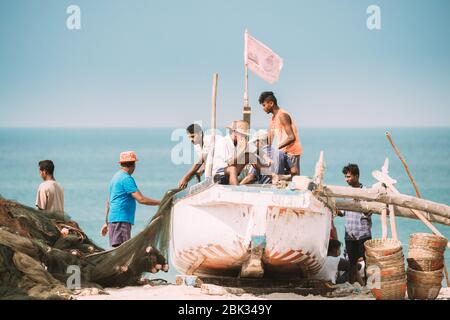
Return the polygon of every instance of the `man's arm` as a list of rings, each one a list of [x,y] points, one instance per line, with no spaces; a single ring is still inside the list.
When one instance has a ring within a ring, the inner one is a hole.
[[[180,181],[178,185],[179,188],[184,189],[188,184],[190,180],[196,173],[201,167],[204,161],[204,158],[202,154],[201,160],[200,158],[183,177]]]
[[[101,232],[102,236],[105,236],[107,234],[108,230],[108,219],[110,207],[109,200],[107,200],[106,205],[106,213],[105,222],[102,228]]]
[[[287,135],[287,137],[282,141],[280,143],[278,148],[281,149],[295,142],[295,137],[294,133],[292,129],[292,123],[291,119],[289,115],[285,113],[284,113],[280,115],[280,122],[284,129]]]
[[[130,194],[132,195],[132,196],[138,203],[151,206],[156,206],[160,204],[160,202],[161,201],[150,198],[145,197],[139,190]]]
[[[47,196],[45,192],[45,191],[40,188],[39,188],[37,192],[36,201],[36,206],[38,209],[39,210],[45,210],[47,206]]]

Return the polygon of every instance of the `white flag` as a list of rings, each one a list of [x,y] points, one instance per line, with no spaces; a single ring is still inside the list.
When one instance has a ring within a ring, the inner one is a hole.
[[[272,51],[272,50],[262,43],[254,38],[246,31],[245,34],[245,64],[247,64],[250,70],[257,74],[263,79],[272,84],[278,80],[280,72],[283,66],[283,62],[282,58]]]

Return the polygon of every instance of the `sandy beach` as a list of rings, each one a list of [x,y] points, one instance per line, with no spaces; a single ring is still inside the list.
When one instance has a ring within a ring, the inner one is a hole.
[[[238,294],[227,293],[220,289],[221,287],[214,286],[215,292],[209,294],[200,288],[168,284],[169,285],[155,286],[147,285],[139,287],[128,287],[117,289],[107,289],[101,294],[96,290],[84,290],[80,294],[73,297],[78,300],[238,300],[326,300],[330,299],[337,300],[375,300],[370,292],[366,293],[351,294],[340,297],[325,297],[317,295],[312,295],[304,296],[292,293],[277,293],[258,295],[248,293]],[[450,300],[450,288],[442,288],[437,300]]]

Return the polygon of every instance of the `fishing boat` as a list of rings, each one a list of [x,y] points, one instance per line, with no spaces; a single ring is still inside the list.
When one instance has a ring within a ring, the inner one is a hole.
[[[252,254],[252,248],[262,245],[263,249],[260,256],[262,269],[255,273],[257,277],[272,276],[308,277],[317,273],[321,268],[327,253],[331,224],[332,212],[324,203],[309,190],[303,191],[277,188],[270,186],[257,185],[247,186],[232,186],[215,184],[210,181],[206,181],[192,187],[184,193],[177,195],[172,209],[170,257],[173,265],[180,273],[201,276],[237,276],[241,274]],[[247,276],[255,276],[254,272]]]

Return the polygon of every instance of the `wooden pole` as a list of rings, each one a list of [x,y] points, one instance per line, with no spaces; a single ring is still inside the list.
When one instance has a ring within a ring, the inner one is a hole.
[[[335,205],[339,210],[348,211],[353,211],[365,213],[370,213],[370,212],[383,215],[383,212],[386,208],[386,204],[383,203],[370,201],[371,202],[364,201],[346,200],[342,200],[338,199],[335,201]],[[419,217],[413,213],[410,209],[397,206],[394,206],[395,214],[397,216],[412,219],[419,219]],[[446,226],[450,226],[450,219],[432,214],[430,214],[430,219],[434,222],[442,224]],[[423,216],[423,212],[415,210],[417,212]],[[386,222],[387,220],[387,211],[386,213]],[[386,230],[387,228],[387,221],[386,223]]]
[[[211,149],[209,157],[211,157],[211,160],[207,162],[208,164],[208,168],[205,168],[206,172],[209,173],[209,177],[212,177],[213,164],[214,156],[215,145],[216,129],[216,106],[217,90],[218,74],[214,72],[213,76],[212,95],[212,100],[211,121]]]
[[[344,198],[350,198],[368,201],[373,201],[396,205],[402,207],[428,212],[432,213],[441,217],[450,218],[450,206],[443,204],[402,194],[397,194],[373,188],[363,188],[365,189],[331,185],[326,185],[320,195],[327,197]]]
[[[418,198],[422,198],[421,194],[414,179],[404,158],[397,147],[396,146],[389,132],[386,132],[386,136],[393,148],[395,152],[401,161],[407,173],[409,178],[412,183],[416,193],[416,195]]]
[[[394,209],[393,205],[389,205],[389,213],[391,232],[392,237],[394,240],[398,240],[398,235],[396,227],[395,216]]]
[[[245,32],[244,41],[244,52],[245,72],[245,88],[244,97],[243,116],[243,120],[247,122],[250,128],[251,116],[251,107],[249,106],[248,83],[248,70],[247,55],[248,57],[247,51],[248,31],[246,28]]]
[[[388,237],[387,220],[387,212],[388,210],[386,206],[381,212],[381,219],[382,235],[382,239],[386,239]]]
[[[394,150],[400,159],[406,171],[415,190],[417,198],[422,198],[421,194],[417,185],[410,171],[405,159],[404,159],[399,150],[396,146],[389,132],[386,132],[386,135]],[[413,210],[412,210],[414,214],[416,214],[422,222],[430,228],[433,232],[433,233],[442,237],[444,236],[426,219],[420,213],[418,214]],[[445,262],[444,263],[444,273],[448,287],[450,287],[450,281],[447,269]],[[449,247],[450,249],[450,243],[447,242],[447,247]]]

